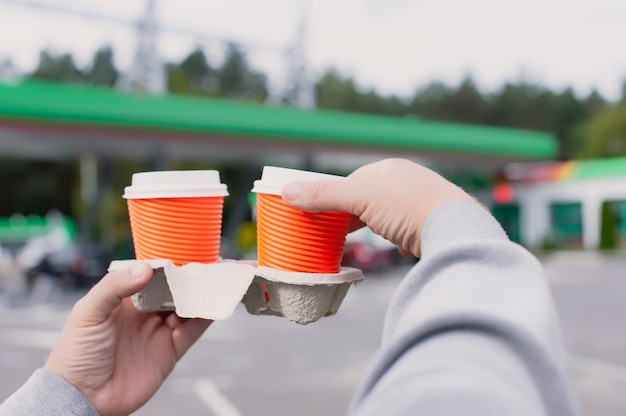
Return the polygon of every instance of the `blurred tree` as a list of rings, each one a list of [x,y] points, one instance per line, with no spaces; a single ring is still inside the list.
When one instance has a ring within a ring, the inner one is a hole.
[[[444,121],[450,121],[477,124],[484,124],[488,113],[488,104],[486,99],[479,91],[471,76],[467,75],[455,90],[439,82],[432,82],[424,88],[417,91],[410,102],[407,107],[407,112],[425,118]]]
[[[580,156],[590,158],[607,157],[622,156],[626,155],[626,106],[619,106],[607,108],[592,118],[586,125],[584,129],[584,146]]]
[[[584,104],[588,116],[594,116],[606,107],[608,103],[600,94],[596,89],[593,89],[589,96],[585,99]]]
[[[359,93],[352,78],[344,78],[336,70],[332,69],[325,72],[321,78],[317,83],[315,87],[318,107],[325,109],[344,111],[357,111],[359,98]]]
[[[113,50],[107,46],[97,50],[93,58],[91,67],[84,73],[84,81],[90,84],[107,86],[110,87],[114,86],[118,76],[118,72],[114,65],[113,56]]]
[[[586,132],[586,127],[590,119],[604,110],[609,103],[594,89],[587,98],[582,101],[586,114],[585,118],[576,122],[571,126],[570,126],[567,138],[570,151],[568,157],[573,158],[584,157],[587,147],[585,138]]]
[[[508,83],[493,94],[484,94],[478,89],[471,76],[467,76],[456,88],[451,88],[440,82],[432,82],[415,93],[408,103],[397,97],[379,96],[373,89],[362,94],[352,78],[343,76],[335,70],[328,70],[315,86],[319,108],[343,111],[350,111],[399,116],[412,115],[426,119],[477,124],[484,124],[552,132],[558,139],[560,146],[559,159],[568,159],[578,154],[582,144],[581,125],[591,116],[606,106],[606,100],[595,90],[585,99],[578,99],[571,88],[559,93],[556,93],[544,87],[523,81],[516,83]]]
[[[412,99],[408,105],[408,112],[425,118],[439,120],[444,120],[449,119],[445,108],[445,104],[452,92],[448,87],[441,82],[436,81],[430,83],[425,87],[416,91]]]
[[[199,81],[206,77],[210,76],[213,72],[209,64],[206,56],[203,50],[197,47],[180,63],[181,70],[192,79],[199,78]]]
[[[507,83],[496,93],[490,98],[488,114],[486,118],[486,124],[540,130],[547,130],[548,122],[551,93],[537,86],[523,82],[518,84]]]
[[[492,97],[487,124],[546,131],[553,132],[559,141],[559,159],[570,159],[580,153],[581,141],[581,125],[593,114],[597,113],[606,105],[606,101],[597,91],[593,91],[586,99],[582,100],[577,98],[572,89],[567,89],[561,93],[555,93],[542,87],[525,83],[518,84],[507,84],[497,93]]]
[[[210,72],[210,68],[205,54],[200,48],[196,48],[178,64],[171,63],[166,65],[167,78],[168,84],[168,92],[178,94],[202,94],[205,92],[195,86],[203,86],[203,80]]]
[[[404,116],[408,115],[407,104],[406,100],[404,100],[397,96],[393,95],[387,98],[378,96],[376,92],[372,90],[371,94],[373,94],[376,98],[375,102],[376,104],[376,113],[388,115]]]
[[[336,70],[332,69],[325,72],[315,86],[318,107],[331,110],[356,112],[373,114],[401,116],[407,114],[407,106],[398,96],[381,97],[373,88],[365,92],[360,91],[355,82],[352,78],[341,76]]]
[[[245,55],[236,44],[229,44],[227,50],[225,59],[218,71],[218,87],[220,95],[231,98],[241,98],[255,100],[264,100],[267,96],[268,92],[267,85],[267,77],[263,74],[255,71],[250,68]]]
[[[226,57],[219,71],[219,90],[222,95],[228,95],[240,88],[246,78],[248,71],[248,67],[245,55],[236,45],[230,44],[227,50]]]
[[[71,54],[64,54],[57,56],[51,54],[47,51],[43,50],[40,54],[39,62],[37,67],[31,75],[34,78],[56,81],[80,82],[84,80],[81,72],[76,66],[73,58]]]
[[[374,89],[369,90],[368,92],[362,93],[355,88],[356,97],[355,108],[351,110],[354,111],[375,114],[393,114],[392,104],[390,101],[397,97],[391,97],[387,99],[380,97]]]
[[[184,73],[177,64],[168,63],[165,70],[167,75],[167,88],[170,93],[175,94],[192,94],[194,93],[191,87],[189,80]]]
[[[485,121],[487,110],[486,101],[478,90],[471,76],[467,75],[463,80],[455,91],[449,95],[445,103],[444,107],[451,120],[468,123],[483,124]]]
[[[224,62],[220,68],[214,69],[209,63],[204,51],[198,47],[187,56],[178,64],[167,64],[168,84],[168,89],[171,93],[206,96],[222,96],[230,98],[259,101],[264,101],[268,94],[267,79],[265,75],[250,68],[245,55],[237,46],[231,44],[228,48]]]
[[[559,159],[567,159],[571,158],[577,154],[579,150],[574,147],[574,142],[572,139],[576,126],[587,119],[587,112],[585,107],[582,102],[578,100],[571,88],[568,88],[560,94],[555,94],[552,100],[550,111],[550,123],[549,130],[553,132],[559,141]]]
[[[196,48],[180,63],[180,69],[189,80],[190,86],[195,90],[199,91],[214,92],[217,88],[217,84],[216,73],[210,66],[207,58],[203,50],[199,48]]]
[[[186,57],[178,64],[170,64],[167,67],[169,92],[181,94],[210,95],[215,95],[218,88],[218,84],[216,71],[212,69],[204,52],[201,48],[197,47]]]
[[[268,84],[268,80],[266,75],[260,72],[254,71],[249,71],[247,79],[248,77],[247,83],[244,84],[245,88],[239,93],[239,98],[246,99],[256,101],[264,101],[267,97],[269,92],[267,84]]]

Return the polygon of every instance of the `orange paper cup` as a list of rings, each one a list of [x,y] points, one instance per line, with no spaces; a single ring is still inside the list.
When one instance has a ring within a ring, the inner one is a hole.
[[[280,195],[283,184],[294,180],[343,179],[337,176],[304,171],[265,166],[261,180],[255,182],[253,192],[257,192],[257,252],[259,265],[286,271],[328,274],[335,274],[339,272],[343,255],[346,237],[350,220],[350,214],[343,212],[308,213],[291,207],[284,203]]]
[[[132,235],[136,258],[140,260],[167,259],[179,266],[192,262],[211,263],[218,261],[219,255],[224,197],[227,193],[226,186],[220,183],[218,171],[160,171],[134,174],[131,186],[126,188],[124,196],[127,200]]]

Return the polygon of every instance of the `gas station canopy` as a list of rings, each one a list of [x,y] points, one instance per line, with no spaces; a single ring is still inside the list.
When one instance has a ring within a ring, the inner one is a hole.
[[[157,157],[215,160],[252,160],[261,163],[281,157],[299,157],[303,154],[344,154],[348,155],[373,154],[471,163],[484,162],[500,165],[513,161],[547,160],[555,157],[557,149],[556,139],[548,133],[471,125],[428,121],[412,117],[397,118],[317,110],[306,110],[245,102],[171,95],[157,96],[132,95],[114,90],[82,85],[49,83],[29,80],[11,84],[0,84],[0,155],[52,159],[72,158],[87,154],[110,157],[147,159]]]

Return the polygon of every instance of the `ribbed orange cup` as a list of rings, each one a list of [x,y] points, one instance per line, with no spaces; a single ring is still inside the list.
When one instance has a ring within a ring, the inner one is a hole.
[[[132,235],[136,258],[140,260],[167,259],[179,266],[192,262],[211,263],[218,261],[219,255],[225,186],[219,183],[219,174],[215,171],[166,171],[162,172],[146,172],[133,175],[133,184],[126,188],[125,197],[127,201]]]
[[[136,258],[140,260],[157,259],[168,259],[178,266],[192,262],[207,263],[217,262],[219,256],[223,203],[224,197],[197,197],[193,198],[134,199],[128,199],[128,205],[131,228]]]
[[[265,167],[261,181],[254,182],[257,195],[256,210],[257,232],[257,252],[259,265],[286,271],[328,274],[336,274],[340,270],[350,218],[348,213],[338,212],[308,213],[291,207],[284,202],[279,194],[283,184],[292,180],[339,178],[335,176],[281,168]]]

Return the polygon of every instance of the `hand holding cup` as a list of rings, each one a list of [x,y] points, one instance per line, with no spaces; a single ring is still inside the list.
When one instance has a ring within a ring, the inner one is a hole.
[[[297,180],[283,187],[282,196],[285,202],[292,207],[309,212],[344,211],[355,216],[354,220],[370,227],[373,231],[397,245],[404,252],[420,257],[421,232],[428,216],[439,207],[452,202],[477,202],[474,198],[460,188],[433,171],[425,167],[404,159],[388,159],[363,166],[352,173],[343,181],[318,180],[313,182]]]
[[[255,182],[253,190],[257,195],[257,241],[259,265],[286,271],[328,274],[335,274],[339,272],[351,216],[347,212],[333,211],[310,213],[287,205],[281,198],[281,192],[284,184],[292,180],[310,181],[314,180],[343,181],[343,177],[299,170],[265,166],[261,179]]]

